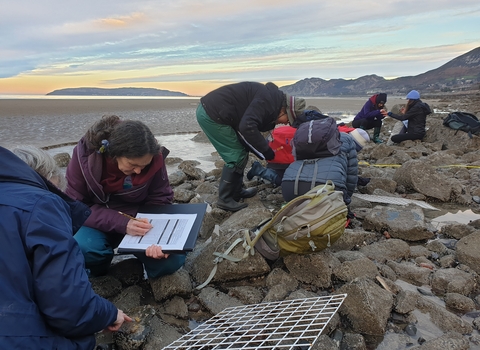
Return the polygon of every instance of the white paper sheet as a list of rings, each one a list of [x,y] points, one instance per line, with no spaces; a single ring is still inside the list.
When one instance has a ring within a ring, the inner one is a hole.
[[[161,246],[163,251],[179,251],[183,250],[196,218],[197,214],[158,214],[138,213],[136,217],[139,218],[148,218],[153,227],[145,236],[137,236],[125,235],[119,246],[119,250],[125,249],[130,250],[144,250],[153,244]]]

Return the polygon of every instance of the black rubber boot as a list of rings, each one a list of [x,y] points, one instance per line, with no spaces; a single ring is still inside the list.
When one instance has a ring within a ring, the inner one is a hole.
[[[375,127],[373,133],[373,142],[377,144],[383,143],[383,142],[380,138],[380,133],[381,127]]]
[[[260,177],[268,181],[274,185],[275,186],[279,186],[281,183],[281,179],[278,179],[278,175],[276,171],[272,169],[263,167],[259,162],[255,161],[252,165],[252,167],[248,173],[247,172],[247,177],[250,181],[254,176],[256,176]]]
[[[240,174],[235,171],[235,168],[230,168],[224,165],[222,175],[220,180],[218,193],[219,197],[217,202],[217,206],[221,209],[234,212],[243,209],[249,205],[245,203],[240,203],[233,198],[237,197],[241,190],[243,174]]]

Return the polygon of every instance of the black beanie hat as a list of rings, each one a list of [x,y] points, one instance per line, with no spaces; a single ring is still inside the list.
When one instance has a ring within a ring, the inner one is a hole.
[[[375,101],[376,103],[377,104],[381,102],[386,103],[387,101],[387,94],[385,93],[382,93],[378,94]]]

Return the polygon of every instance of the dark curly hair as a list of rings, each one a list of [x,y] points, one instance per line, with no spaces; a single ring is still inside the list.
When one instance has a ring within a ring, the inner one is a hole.
[[[122,120],[116,115],[103,116],[103,117],[89,128],[85,135],[85,139],[89,148],[97,151],[101,149],[103,144],[103,153],[112,158],[122,157],[131,158],[139,158],[148,154],[153,155],[159,154],[160,146],[150,129],[142,122],[131,120]],[[101,141],[108,140],[108,145],[105,146]]]

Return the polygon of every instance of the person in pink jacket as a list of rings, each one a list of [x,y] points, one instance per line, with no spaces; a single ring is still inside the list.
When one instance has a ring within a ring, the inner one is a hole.
[[[88,205],[92,213],[74,236],[80,247],[85,258],[86,266],[92,276],[106,275],[114,254],[114,248],[118,247],[124,235],[143,236],[152,228],[151,224],[146,220],[133,220],[119,213],[120,211],[134,217],[142,205],[168,205],[172,203],[173,193],[169,183],[164,161],[168,153],[167,149],[159,145],[153,134],[145,124],[139,121],[123,120],[116,116],[105,116],[93,125],[75,147],[66,172],[67,185],[66,192],[69,196]],[[149,279],[172,273],[179,269],[185,262],[185,254],[164,254],[159,246],[151,246],[143,253],[135,253],[136,257],[142,261]]]

